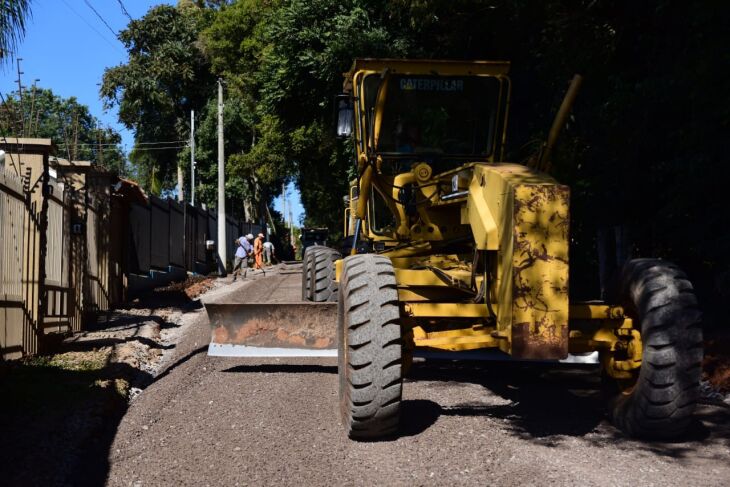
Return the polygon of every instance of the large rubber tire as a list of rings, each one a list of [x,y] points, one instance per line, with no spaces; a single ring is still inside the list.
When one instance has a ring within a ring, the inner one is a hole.
[[[395,276],[390,260],[384,257],[371,254],[348,256],[344,261],[338,301],[338,362],[340,407],[343,422],[349,437],[356,440],[373,440],[391,436],[398,431],[402,393],[402,339],[398,298]]]
[[[318,248],[313,252],[312,263],[310,267],[312,288],[312,300],[316,302],[337,301],[338,297],[338,284],[336,280],[336,271],[335,262],[341,258],[341,254],[336,250],[328,248]]]
[[[690,424],[699,394],[703,349],[701,315],[693,288],[685,274],[675,265],[657,259],[636,259],[628,262],[621,271],[616,292],[627,314],[639,324],[643,348],[642,364],[635,384],[627,389],[616,393],[610,403],[610,413],[613,423],[627,435],[647,439],[671,439],[683,435]]]
[[[326,247],[315,245],[306,248],[302,257],[302,301],[311,301],[313,298],[312,273],[311,271],[313,263],[313,255],[316,250],[326,248]]]
[[[307,248],[304,252],[302,259],[302,286],[301,284],[302,295],[301,296],[303,301],[309,300],[309,296],[311,295],[311,272],[309,271],[311,260],[311,254],[310,252],[311,248]]]

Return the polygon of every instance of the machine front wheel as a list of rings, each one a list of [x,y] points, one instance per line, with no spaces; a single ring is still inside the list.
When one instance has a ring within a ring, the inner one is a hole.
[[[348,257],[344,261],[338,301],[338,361],[340,406],[342,419],[349,437],[356,440],[373,440],[393,435],[398,430],[402,392],[402,341],[398,295],[395,276],[390,259],[372,254],[360,254]]]
[[[626,312],[638,325],[643,346],[641,366],[634,382],[618,388],[619,382],[613,384],[615,392],[611,400],[610,415],[615,425],[629,436],[651,439],[668,439],[680,436],[687,430],[698,398],[703,350],[701,318],[693,288],[684,273],[674,265],[657,259],[637,259],[627,262],[621,273],[618,283],[617,294]]]

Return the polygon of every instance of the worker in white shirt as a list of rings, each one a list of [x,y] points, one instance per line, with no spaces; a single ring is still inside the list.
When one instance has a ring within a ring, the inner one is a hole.
[[[273,243],[269,241],[263,243],[264,260],[267,265],[272,265],[272,258],[276,259],[275,253],[275,249]]]
[[[241,236],[239,239],[246,253],[246,255],[250,257],[253,251],[253,246],[252,242],[254,238],[252,234],[248,234],[244,236]]]
[[[243,247],[241,242],[241,238],[234,240],[236,249],[232,273],[233,277],[232,281],[235,282],[238,276],[241,272],[244,267],[247,267],[247,254]]]
[[[254,254],[254,246],[253,242],[255,237],[250,233],[246,235],[239,238],[244,249],[246,250],[247,258],[244,269],[244,278],[247,277],[247,273],[250,264],[253,264]]]

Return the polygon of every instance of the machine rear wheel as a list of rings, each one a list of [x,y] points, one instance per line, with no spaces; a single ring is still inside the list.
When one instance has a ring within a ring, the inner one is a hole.
[[[338,353],[339,392],[341,416],[349,437],[356,440],[371,440],[390,436],[396,432],[399,424],[402,393],[402,343],[397,289],[394,271],[390,260],[384,257],[370,254],[348,256],[344,261],[338,303]]]
[[[316,249],[313,253],[312,260],[309,270],[311,274],[310,280],[312,288],[312,300],[316,302],[337,301],[338,297],[338,282],[335,280],[336,274],[335,262],[341,258],[341,254],[333,249],[323,247]]]
[[[314,252],[318,249],[327,248],[319,245],[315,245],[306,248],[302,257],[302,301],[311,301],[313,297],[312,274],[311,270],[313,263]]]
[[[684,273],[672,264],[657,259],[636,259],[628,262],[622,270],[618,284],[618,295],[627,314],[639,325],[643,347],[641,367],[635,382],[620,390],[617,386],[610,407],[611,418],[616,426],[630,436],[652,439],[670,439],[683,434],[689,425],[698,398],[703,350],[701,318],[693,288]]]

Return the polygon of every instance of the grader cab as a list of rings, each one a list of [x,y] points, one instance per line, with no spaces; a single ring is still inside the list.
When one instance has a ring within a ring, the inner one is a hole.
[[[341,415],[350,438],[371,439],[392,435],[398,431],[403,378],[415,354],[440,354],[455,357],[482,352],[507,360],[600,363],[611,418],[626,434],[649,438],[667,438],[679,435],[687,429],[697,399],[702,353],[700,314],[691,284],[676,266],[657,259],[628,260],[615,278],[609,301],[573,302],[569,297],[570,189],[547,174],[528,166],[503,161],[511,90],[507,62],[471,61],[423,61],[357,59],[345,77],[344,93],[337,97],[339,135],[352,139],[356,155],[357,179],[351,183],[344,228],[353,245],[344,259],[336,250],[312,246],[304,260],[302,296],[307,301],[337,302],[336,325]],[[574,82],[535,167],[548,168],[549,154],[578,89]]]

